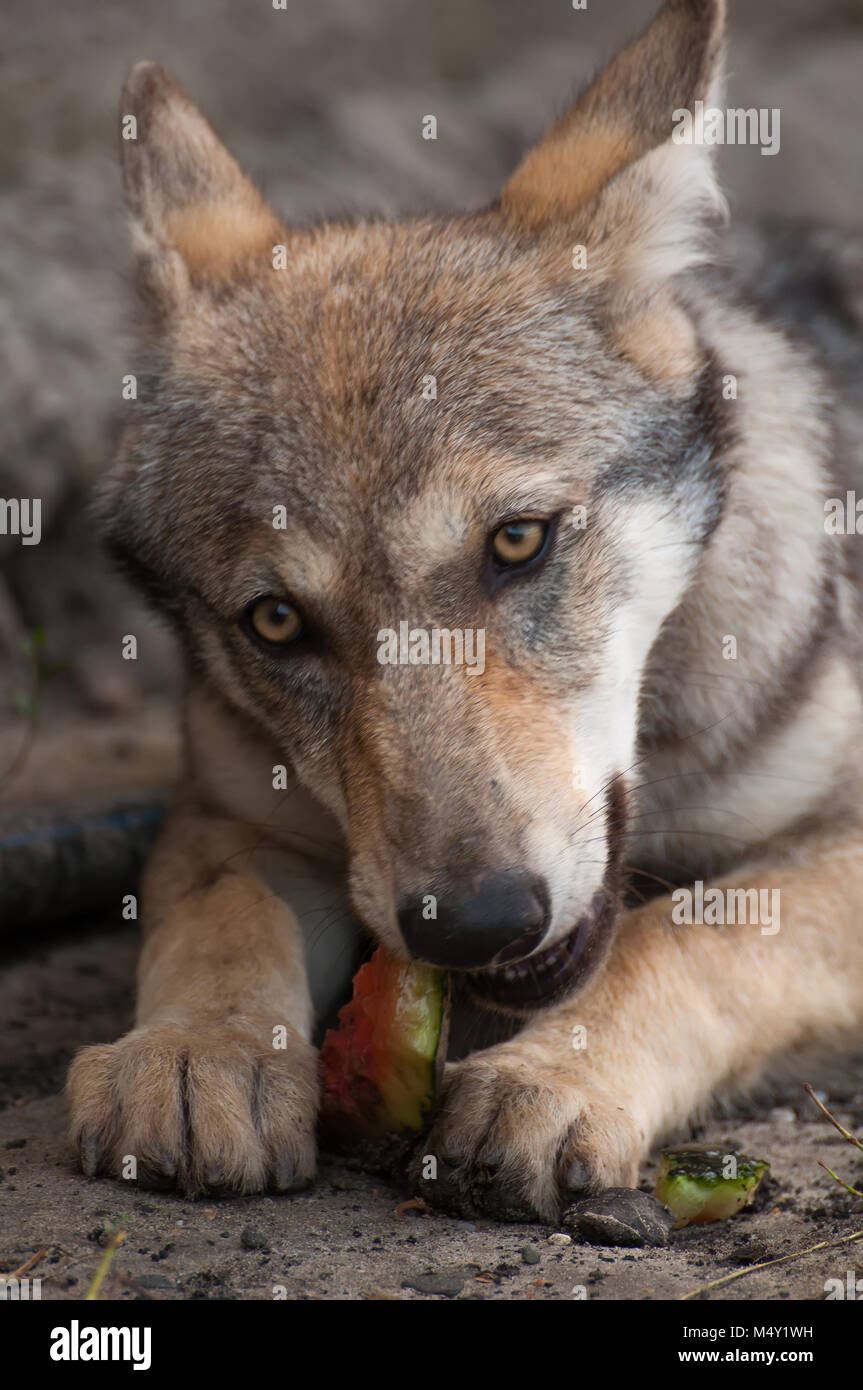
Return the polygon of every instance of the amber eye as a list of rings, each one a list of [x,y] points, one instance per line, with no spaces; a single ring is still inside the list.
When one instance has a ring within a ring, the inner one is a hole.
[[[543,548],[548,532],[548,524],[538,520],[527,519],[513,521],[501,527],[495,534],[493,540],[493,552],[495,560],[500,564],[506,566],[519,565],[535,558]]]
[[[294,641],[302,633],[303,624],[298,610],[289,602],[274,596],[267,596],[255,601],[246,611],[246,621],[258,638],[271,645],[286,645]]]

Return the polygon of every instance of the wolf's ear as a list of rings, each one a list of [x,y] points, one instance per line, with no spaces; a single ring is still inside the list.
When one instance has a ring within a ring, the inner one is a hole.
[[[506,185],[501,196],[501,213],[529,233],[565,224],[567,239],[586,248],[586,270],[594,283],[607,286],[609,311],[625,338],[629,334],[634,356],[646,356],[644,365],[670,377],[686,372],[686,360],[691,358],[692,334],[662,288],[670,278],[703,258],[706,217],[725,208],[714,175],[709,147],[675,142],[672,137],[684,111],[692,112],[697,101],[714,104],[721,94],[725,0],[667,0],[644,34],[615,58],[527,156]],[[666,298],[666,335],[645,305]]]
[[[191,288],[222,283],[254,262],[271,264],[272,246],[280,240],[278,220],[179,84],[160,66],[144,61],[133,68],[124,87],[121,108],[121,143],[125,196],[132,219],[133,243],[138,259],[141,288],[147,298],[162,312],[178,307]]]

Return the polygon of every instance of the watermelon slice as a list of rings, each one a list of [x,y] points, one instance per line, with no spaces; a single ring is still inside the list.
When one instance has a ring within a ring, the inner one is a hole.
[[[743,1155],[696,1147],[663,1150],[653,1194],[677,1217],[676,1229],[692,1223],[705,1223],[732,1217],[751,1201],[770,1164],[764,1161],[751,1159]]]
[[[339,1026],[326,1032],[321,1051],[322,1091],[321,1127],[325,1137],[346,1148],[392,1135],[419,1134],[427,1122],[445,1062],[449,1015],[449,987],[446,973],[421,963],[399,961],[380,946],[354,976],[352,1000],[339,1011]]]

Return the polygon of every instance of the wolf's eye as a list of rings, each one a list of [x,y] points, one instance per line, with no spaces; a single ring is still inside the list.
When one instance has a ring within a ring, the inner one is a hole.
[[[289,602],[274,596],[267,596],[253,602],[245,612],[245,620],[256,636],[270,645],[287,645],[298,638],[303,629],[302,619],[297,609]]]
[[[540,520],[527,519],[510,522],[503,526],[495,533],[492,546],[494,558],[500,566],[516,566],[536,558],[543,548],[548,532],[548,524]]]

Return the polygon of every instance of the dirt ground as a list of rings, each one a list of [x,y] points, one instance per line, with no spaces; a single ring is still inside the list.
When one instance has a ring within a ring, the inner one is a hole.
[[[365,1173],[325,1154],[315,1187],[300,1196],[189,1200],[80,1176],[65,1141],[61,1085],[73,1048],[88,1041],[112,1040],[130,1025],[136,942],[135,930],[65,928],[34,939],[7,962],[0,987],[0,1274],[18,1270],[43,1250],[31,1276],[42,1276],[42,1299],[81,1299],[91,1284],[111,1229],[126,1229],[102,1296],[118,1299],[573,1299],[678,1299],[723,1276],[863,1230],[863,1200],[852,1198],[819,1167],[820,1159],[846,1181],[860,1183],[863,1165],[796,1084],[744,1115],[727,1116],[710,1124],[698,1138],[770,1161],[772,1178],[754,1209],[722,1223],[675,1232],[667,1249],[623,1249],[549,1240],[566,1228],[467,1221],[398,1207],[408,1194],[376,1173]],[[833,1245],[784,1264],[751,1272],[706,1294],[713,1299],[820,1299],[829,1278],[863,1280],[863,1241]],[[847,1126],[863,1132],[862,1058],[816,1078],[834,1113]],[[643,1185],[651,1186],[655,1168],[649,1167]]]

